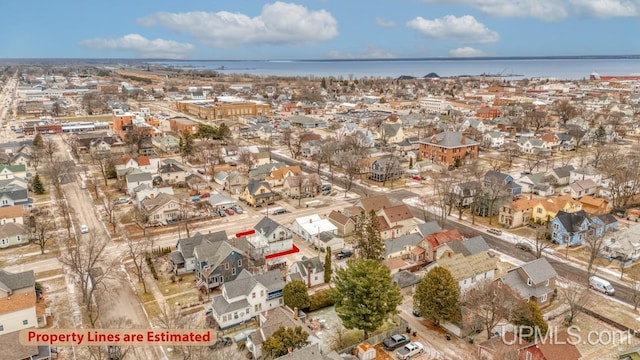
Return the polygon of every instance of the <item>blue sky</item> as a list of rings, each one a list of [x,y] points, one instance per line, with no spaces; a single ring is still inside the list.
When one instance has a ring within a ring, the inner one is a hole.
[[[19,1],[3,1],[0,17],[0,58],[150,58],[195,59],[314,59],[509,56],[614,55],[640,54],[640,43],[635,36],[640,29],[640,0],[299,0],[295,1],[217,0],[131,0],[89,1],[85,0]]]

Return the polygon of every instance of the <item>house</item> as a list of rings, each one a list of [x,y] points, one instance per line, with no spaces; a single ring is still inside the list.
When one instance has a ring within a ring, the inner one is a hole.
[[[629,260],[634,261],[640,258],[640,224],[635,224],[627,228],[606,236],[602,243],[602,254],[612,259],[618,259],[622,261],[627,261]]]
[[[594,181],[590,179],[580,180],[573,183],[569,185],[571,197],[575,199],[579,199],[583,196],[588,195],[592,195],[596,194],[599,186]]]
[[[548,181],[552,184],[557,186],[561,186],[568,185],[570,180],[570,173],[575,169],[573,165],[566,165],[561,167],[555,168],[548,172],[546,176],[549,180]]]
[[[536,223],[546,223],[555,217],[559,211],[572,212],[578,211],[582,209],[582,205],[568,194],[555,197],[548,197],[540,200],[534,207],[532,217]]]
[[[257,166],[249,170],[249,177],[256,180],[260,181],[264,181],[272,172],[282,167],[286,167],[286,164],[282,163],[276,163],[271,163]]]
[[[338,235],[343,237],[351,235],[355,229],[355,222],[353,218],[349,217],[338,211],[332,210],[327,216],[327,218],[332,224],[336,226]]]
[[[303,281],[307,286],[309,288],[319,285],[324,284],[324,264],[318,256],[311,258],[302,257],[302,260],[294,262],[289,268],[287,278],[290,281],[297,281],[295,280]]]
[[[505,191],[507,191],[510,195],[515,196],[520,195],[522,191],[522,187],[514,181],[513,177],[508,174],[503,173],[491,170],[487,172],[484,176],[484,185],[490,187],[494,184],[499,184],[504,186]]]
[[[194,214],[195,206],[188,202],[180,200],[177,196],[162,193],[153,198],[143,200],[140,204],[141,211],[148,216],[149,224],[156,224],[165,225],[171,222],[177,221],[187,215]]]
[[[242,189],[249,183],[250,179],[248,175],[234,170],[228,172],[222,171],[218,172],[214,177],[214,181],[219,184],[223,186],[223,190],[231,192],[240,193],[238,189]]]
[[[328,219],[322,219],[316,214],[312,214],[312,215],[296,218],[293,223],[292,227],[292,231],[306,241],[320,248],[319,235],[324,232],[330,232],[337,236],[337,227],[331,223]]]
[[[484,134],[483,137],[483,143],[485,144],[489,147],[493,149],[497,149],[503,146],[505,142],[505,135],[502,131],[490,131]]]
[[[22,206],[17,205],[13,206],[0,207],[0,224],[14,223],[15,224],[24,224],[24,220],[25,212]]]
[[[215,289],[224,283],[231,282],[248,266],[247,261],[240,252],[228,242],[224,241],[203,241],[192,249],[195,263],[196,281],[196,285],[199,289],[202,287],[208,291]]]
[[[251,353],[254,359],[262,359],[262,343],[269,338],[281,327],[292,329],[299,327],[310,336],[306,339],[311,345],[304,348],[317,346],[320,341],[310,329],[306,322],[306,317],[301,315],[299,309],[290,309],[287,305],[261,312],[258,317],[259,328],[247,336],[246,347]],[[312,360],[324,360],[318,348],[316,358],[312,355],[304,355],[299,359]],[[292,351],[283,358],[288,359],[305,350],[302,349],[292,349]]]
[[[293,249],[293,234],[290,230],[271,218],[264,216],[253,228],[255,232],[251,237],[249,241],[257,247],[265,248],[262,254],[265,255],[276,253]]]
[[[517,142],[517,145],[521,153],[528,154],[543,154],[548,153],[551,151],[548,146],[546,142],[542,141],[542,140],[531,137],[520,137]]]
[[[302,197],[315,197],[319,193],[322,182],[319,175],[314,173],[314,174],[290,176],[286,178],[283,187],[282,192],[287,196],[294,199]]]
[[[23,245],[28,244],[30,240],[29,235],[29,230],[26,225],[14,223],[5,223],[0,226],[0,248],[5,248],[18,245]]]
[[[547,181],[544,173],[538,173],[536,174],[532,174],[526,175],[516,181],[520,185],[522,189],[522,193],[534,193],[534,187],[542,184],[546,184]]]
[[[550,303],[551,298],[556,288],[556,284],[557,274],[555,270],[544,257],[532,261],[511,269],[503,276],[498,281],[509,287],[524,300],[532,300],[536,302],[538,306],[544,306]]]
[[[391,123],[385,122],[381,124],[377,137],[382,143],[384,145],[397,143],[402,142],[405,138],[403,129],[401,123]]]
[[[473,254],[465,255],[462,253],[453,253],[449,252],[437,260],[426,269],[427,272],[436,265],[447,269],[458,283],[460,287],[461,293],[474,286],[478,281],[487,280],[493,280],[496,267],[496,260],[490,255],[488,251],[482,251]],[[457,243],[455,241],[451,243]]]
[[[163,194],[174,195],[173,187],[163,187],[159,188],[151,187],[147,184],[143,184],[132,189],[135,193],[133,202],[138,208],[142,201],[146,199],[151,199],[156,197],[160,194],[165,193]]]
[[[539,200],[524,198],[518,198],[510,203],[502,205],[499,212],[498,223],[507,228],[514,228],[526,225],[530,222],[533,214],[533,210],[536,204],[538,204]]]
[[[427,236],[441,231],[442,229],[438,223],[437,221],[431,221],[427,222],[418,224],[414,230],[415,232],[419,233],[422,237],[426,237]]]
[[[215,193],[211,193],[207,200],[211,206],[215,209],[226,209],[231,208],[239,202],[234,198],[225,194]]]
[[[26,166],[23,164],[19,165],[0,165],[0,179],[19,178],[27,178]]]
[[[426,236],[420,243],[420,246],[425,249],[426,253],[425,260],[430,262],[435,260],[446,254],[446,252],[451,250],[446,244],[452,241],[462,241],[463,237],[458,230],[454,229],[450,230],[446,230]]]
[[[586,240],[587,236],[591,236],[593,235],[589,230],[594,229],[591,221],[587,213],[580,209],[579,211],[572,213],[561,211],[551,221],[551,240],[556,243],[561,244],[565,244],[568,246],[580,245]]]
[[[419,150],[421,158],[430,160],[437,163],[444,164],[448,166],[453,166],[467,163],[475,161],[478,156],[478,151],[479,143],[468,138],[463,133],[459,132],[445,131],[420,141],[420,146]]]
[[[499,336],[495,336],[483,342],[478,345],[478,359],[495,360],[502,359],[507,356],[513,356],[513,359],[517,359],[542,360],[540,351],[535,343],[526,340],[518,337],[511,331]]]
[[[47,360],[51,358],[51,351],[49,345],[35,346],[25,346],[19,340],[21,330],[39,328],[39,314],[36,307],[38,294],[35,288],[36,281],[33,270],[17,273],[11,273],[0,269],[0,347],[3,353],[3,359],[12,360],[36,359]]]
[[[591,179],[594,182],[599,185],[602,185],[602,173],[595,168],[591,166],[584,167],[578,168],[570,171],[570,176],[569,183],[571,184],[583,180]]]
[[[415,274],[407,270],[401,270],[392,275],[392,283],[400,287],[402,295],[413,295],[415,288],[421,281],[421,277],[417,274]]]
[[[166,153],[175,153],[179,151],[179,139],[172,135],[166,135],[161,137],[154,137],[152,140],[153,145],[157,147],[161,152]]]
[[[391,239],[386,240],[384,244],[385,250],[384,258],[388,260],[394,258],[411,259],[411,251],[424,239],[419,233],[409,233],[411,234],[404,235]]]
[[[580,198],[579,201],[584,211],[591,216],[601,215],[602,214],[609,213],[611,207],[609,203],[606,199],[602,198],[595,197],[590,195],[587,195]]]
[[[178,275],[196,271],[196,262],[194,254],[194,248],[204,242],[208,242],[212,243],[220,241],[227,241],[228,237],[226,231],[222,230],[213,233],[205,234],[196,233],[196,234],[188,238],[179,239],[176,245],[176,250],[169,254],[169,260],[172,265],[172,269],[171,271]]]
[[[270,186],[268,182],[264,181],[258,181],[251,179],[240,195],[240,199],[244,201],[250,205],[254,207],[266,205],[273,204],[276,198],[276,194],[272,191]]]
[[[392,181],[401,177],[404,171],[397,157],[391,155],[387,155],[378,158],[372,162],[371,167],[369,171],[369,179],[380,182]]]
[[[23,207],[23,209],[27,210],[31,208],[32,200],[28,196],[28,191],[26,185],[22,185],[17,182],[12,182],[6,185],[0,186],[0,207],[14,206],[19,205]]]
[[[17,153],[12,155],[10,161],[11,165],[19,165],[24,166],[27,168],[31,167],[32,162],[34,158],[33,155],[27,152],[19,152]]]
[[[318,242],[316,246],[318,247],[320,251],[326,251],[327,247],[331,248],[331,251],[334,252],[342,250],[344,247],[344,238],[338,234],[333,232],[321,232],[318,237]]]
[[[129,174],[125,177],[127,188],[127,193],[132,195],[136,192],[133,190],[141,185],[145,185],[149,188],[153,188],[153,179],[151,174],[147,172],[140,172],[138,173]]]
[[[532,192],[534,195],[543,196],[541,197],[551,196],[555,194],[555,190],[552,185],[546,184],[537,184],[532,188]]]
[[[557,134],[557,136],[560,140],[560,145],[559,143],[558,151],[571,151],[575,150],[575,149],[578,144],[576,137],[570,134],[566,133],[559,133],[561,134]]]
[[[177,163],[173,162],[163,164],[158,167],[158,173],[164,182],[171,183],[178,183],[185,182],[186,178],[189,174],[184,168]]]
[[[461,207],[465,208],[469,207],[472,203],[477,192],[481,188],[481,184],[477,181],[468,181],[454,184],[451,190],[450,196],[452,200],[456,207]]]
[[[302,171],[299,165],[293,166],[282,166],[275,170],[270,172],[269,176],[266,176],[265,181],[267,181],[271,187],[278,187],[283,185],[286,178],[292,176],[302,175]]]
[[[546,149],[547,148],[552,151],[556,151],[559,149],[561,142],[560,138],[556,135],[552,133],[545,133],[545,134],[539,137],[538,138],[543,141],[546,145]]]
[[[406,203],[394,206],[388,207],[378,210],[377,214],[379,218],[384,220],[382,223],[386,224],[390,230],[391,237],[395,237],[408,234],[414,229],[415,225],[413,215]]]
[[[249,321],[263,311],[282,306],[283,302],[282,292],[285,282],[282,277],[280,270],[274,270],[258,275],[254,275],[243,269],[237,277],[232,281],[222,284],[221,289],[221,294],[214,296],[212,300],[211,314],[217,325],[222,330],[226,329]]]

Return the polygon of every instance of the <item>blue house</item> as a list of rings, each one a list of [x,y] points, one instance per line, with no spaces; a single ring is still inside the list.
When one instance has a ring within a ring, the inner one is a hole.
[[[559,211],[554,219],[551,220],[551,227],[552,241],[559,244],[568,244],[572,246],[583,244],[589,234],[598,237],[603,236],[605,233],[616,230],[618,225],[617,220],[610,214],[606,214],[590,217],[585,211],[581,210],[574,213],[570,213],[563,211]]]
[[[493,183],[500,183],[504,184],[506,189],[510,194],[514,196],[522,194],[522,188],[520,184],[515,183],[513,177],[507,174],[491,170],[486,173],[484,177],[484,181],[486,185]]]

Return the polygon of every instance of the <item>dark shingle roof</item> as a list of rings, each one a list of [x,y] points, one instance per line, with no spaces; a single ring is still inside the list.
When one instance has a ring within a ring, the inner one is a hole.
[[[566,165],[552,170],[556,175],[558,178],[562,178],[569,177],[572,170],[574,170],[574,166],[572,165]]]
[[[12,292],[21,289],[35,286],[35,276],[33,270],[26,271],[18,273],[11,273],[0,269],[0,289],[6,292],[10,291]]]
[[[442,230],[440,226],[437,222],[438,221],[429,221],[431,222],[422,223],[417,225],[418,230],[420,234],[424,237],[441,231]]]
[[[182,249],[182,254],[185,258],[189,258],[193,256],[193,251],[196,246],[200,245],[203,241],[214,242],[220,241],[224,241],[228,240],[228,238],[225,230],[221,230],[213,233],[207,234],[200,234],[199,232],[189,238],[179,239],[176,247],[180,246],[181,251]]]
[[[255,231],[262,234],[264,237],[269,238],[271,235],[280,225],[279,223],[275,221],[271,218],[264,216],[254,227]]]
[[[556,216],[556,217],[561,223],[566,231],[571,232],[577,232],[581,230],[579,225],[582,225],[585,220],[589,220],[588,214],[584,210],[580,210],[574,213],[570,213],[563,211],[559,211]]]

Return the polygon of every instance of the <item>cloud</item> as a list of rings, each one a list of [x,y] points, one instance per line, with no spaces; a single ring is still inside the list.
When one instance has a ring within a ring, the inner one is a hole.
[[[187,43],[180,43],[172,40],[158,39],[150,40],[138,34],[128,34],[116,39],[108,38],[98,38],[88,39],[80,42],[80,45],[90,48],[101,50],[134,51],[140,57],[167,58],[184,58],[186,54],[195,50],[194,45]]]
[[[369,46],[360,54],[343,53],[338,51],[332,51],[328,53],[329,58],[336,59],[389,59],[397,57],[390,53],[379,47],[375,46]]]
[[[500,37],[498,33],[489,29],[483,24],[479,22],[472,16],[468,15],[457,17],[451,15],[447,15],[441,18],[433,20],[428,20],[421,17],[416,18],[407,22],[407,26],[416,30],[424,37],[442,40],[454,40],[466,43],[475,43],[484,44],[499,42]]]
[[[583,15],[599,18],[629,17],[638,15],[638,9],[635,3],[630,1],[610,0],[569,0],[569,1],[577,13]]]
[[[375,19],[375,23],[377,26],[384,27],[393,27],[397,24],[394,21],[388,20],[385,19],[380,17],[376,17]]]
[[[569,16],[565,1],[561,0],[423,0],[429,3],[448,5],[462,5],[474,7],[486,14],[494,17],[505,18],[533,18],[545,21],[556,21],[564,19]],[[616,0],[606,0],[610,2]],[[599,0],[593,0],[595,3]]]
[[[177,13],[159,12],[138,19],[138,24],[144,26],[161,26],[182,33],[187,33],[191,35],[198,41],[208,46],[215,47],[227,47],[244,44],[272,44],[289,45],[312,44],[329,40],[338,35],[338,24],[334,17],[326,10],[310,11],[305,7],[300,5],[281,2],[276,2],[272,4],[265,4],[260,15],[252,18],[244,14],[223,11],[217,12],[193,12]]]
[[[459,48],[453,49],[449,51],[449,55],[452,57],[480,57],[487,56],[487,55],[484,51],[470,47],[463,47]]]

